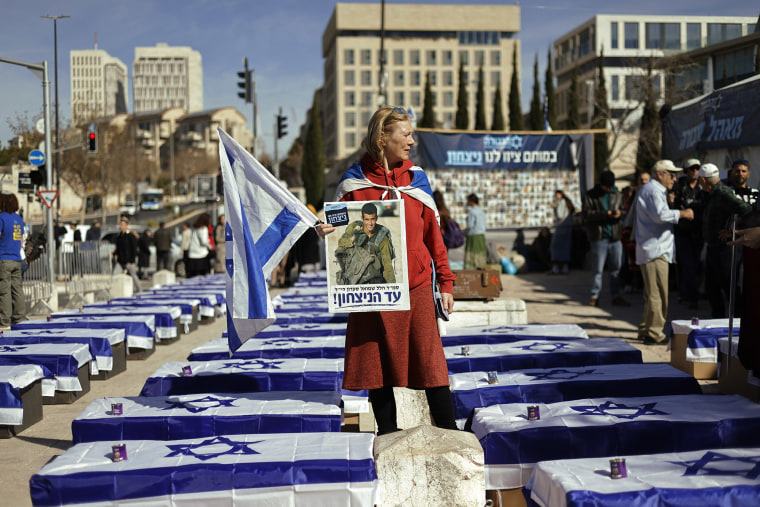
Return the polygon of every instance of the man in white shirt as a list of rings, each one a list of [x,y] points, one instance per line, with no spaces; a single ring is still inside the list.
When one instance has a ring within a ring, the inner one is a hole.
[[[681,218],[693,220],[694,216],[693,209],[673,210],[668,207],[667,192],[672,188],[681,169],[676,167],[671,160],[659,160],[652,169],[652,180],[640,188],[636,195],[636,215],[634,229],[636,244],[636,262],[640,267],[644,284],[644,297],[645,301],[643,317],[638,329],[638,336],[648,345],[667,343],[667,338],[663,331],[668,308],[668,276],[669,264],[674,262],[675,249],[673,227]]]

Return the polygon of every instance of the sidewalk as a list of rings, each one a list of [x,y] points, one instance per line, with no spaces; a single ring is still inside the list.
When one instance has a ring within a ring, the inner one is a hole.
[[[185,360],[191,349],[211,339],[220,337],[226,326],[226,319],[217,319],[214,323],[200,327],[174,344],[160,347],[146,361],[129,361],[127,370],[110,380],[92,383],[91,392],[71,405],[45,405],[43,420],[14,438],[0,441],[0,468],[4,475],[5,504],[13,507],[31,505],[28,486],[29,480],[45,463],[71,446],[71,422],[95,398],[111,396],[137,396],[147,377],[166,361]],[[526,301],[529,323],[568,323],[581,325],[591,337],[617,337],[627,340],[643,352],[644,362],[669,362],[669,353],[664,345],[645,346],[636,339],[638,323],[642,315],[643,301],[641,294],[626,294],[630,307],[611,307],[608,288],[603,289],[599,307],[588,306],[591,271],[572,271],[567,275],[551,275],[539,273],[512,276],[502,275],[503,290],[500,298],[516,297]],[[677,294],[671,293],[670,319],[687,319],[700,315],[677,304]],[[714,392],[714,381],[704,382],[707,392]],[[708,312],[707,302],[701,301],[703,316]],[[272,290],[272,297],[283,290]]]

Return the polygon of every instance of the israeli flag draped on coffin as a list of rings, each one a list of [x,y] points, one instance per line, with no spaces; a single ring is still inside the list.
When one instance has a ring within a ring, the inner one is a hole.
[[[308,227],[316,225],[317,220],[313,213],[290,192],[258,161],[222,129],[218,127],[220,159],[224,188],[226,224],[226,288],[229,350],[235,351],[247,340],[274,322],[275,316],[266,281],[274,268]]]

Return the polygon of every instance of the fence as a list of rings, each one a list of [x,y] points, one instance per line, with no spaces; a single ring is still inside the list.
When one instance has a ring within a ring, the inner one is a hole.
[[[68,298],[67,306],[75,306],[87,302],[84,296],[87,293],[100,293],[101,297],[106,299],[110,298],[109,291],[112,285],[111,254],[114,246],[107,242],[97,241],[89,241],[87,242],[62,243],[58,251],[58,266],[56,270],[58,280],[64,282],[64,291]]]
[[[51,280],[48,264],[48,258],[47,253],[43,253],[36,259],[28,264],[28,269],[22,274],[22,283],[25,300],[30,305],[32,313],[37,313],[41,305],[43,312],[53,311],[53,309],[47,302],[53,293],[53,284]]]

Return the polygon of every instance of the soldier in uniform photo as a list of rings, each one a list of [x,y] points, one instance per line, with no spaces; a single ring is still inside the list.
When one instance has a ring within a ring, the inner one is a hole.
[[[377,223],[377,207],[372,203],[365,203],[361,210],[362,219],[349,224],[339,242],[335,254],[341,269],[336,276],[336,283],[340,285],[373,284],[395,283],[396,279],[393,264],[395,255],[390,232],[386,227]]]

